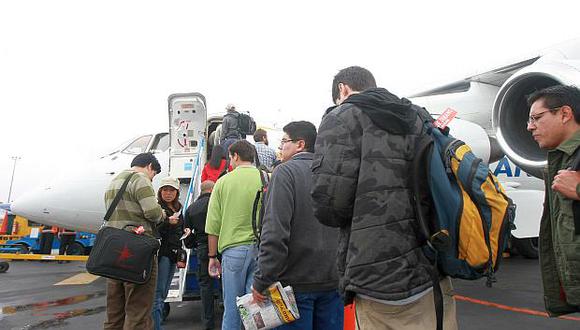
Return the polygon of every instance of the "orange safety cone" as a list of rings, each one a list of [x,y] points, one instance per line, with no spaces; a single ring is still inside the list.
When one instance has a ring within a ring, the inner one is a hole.
[[[7,234],[8,226],[8,214],[9,213],[5,212],[1,227],[0,228],[0,233],[1,235],[5,235]]]
[[[345,305],[344,312],[344,330],[355,330],[355,314],[354,301],[353,303],[346,306]]]

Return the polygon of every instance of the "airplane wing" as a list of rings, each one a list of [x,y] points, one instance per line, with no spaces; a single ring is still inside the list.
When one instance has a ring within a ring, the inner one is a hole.
[[[539,56],[508,65],[479,74],[442,86],[415,94],[408,96],[411,98],[450,94],[451,93],[457,93],[469,91],[472,82],[474,82],[500,87],[515,73],[523,68],[535,63],[540,57]]]

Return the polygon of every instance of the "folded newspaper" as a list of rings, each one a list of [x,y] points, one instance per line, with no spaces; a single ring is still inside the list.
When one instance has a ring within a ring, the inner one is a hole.
[[[287,286],[283,288],[280,282],[276,282],[269,287],[266,293],[267,299],[262,303],[253,302],[253,297],[251,293],[245,295],[241,297],[237,297],[236,303],[244,326],[246,330],[271,329],[286,323],[290,323],[300,318],[298,309],[293,291],[291,287]]]

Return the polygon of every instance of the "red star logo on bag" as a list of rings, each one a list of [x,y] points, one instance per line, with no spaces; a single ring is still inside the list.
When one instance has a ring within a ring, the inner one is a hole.
[[[131,252],[127,246],[127,244],[125,244],[124,248],[120,251],[116,251],[119,252],[119,255],[117,259],[117,263],[121,263],[134,256]]]

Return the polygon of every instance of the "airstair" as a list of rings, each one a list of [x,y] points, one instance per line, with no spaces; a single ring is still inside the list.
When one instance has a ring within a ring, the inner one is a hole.
[[[181,200],[183,205],[182,212],[183,217],[188,207],[199,195],[201,171],[205,163],[206,157],[205,147],[207,123],[207,113],[205,97],[201,93],[171,94],[168,99],[170,144],[169,155],[169,174],[179,179],[182,193]],[[177,302],[199,298],[197,293],[188,292],[188,276],[195,276],[196,265],[192,265],[191,258],[192,253],[191,249],[185,249],[187,253],[187,266],[176,271],[173,277],[166,302]]]

